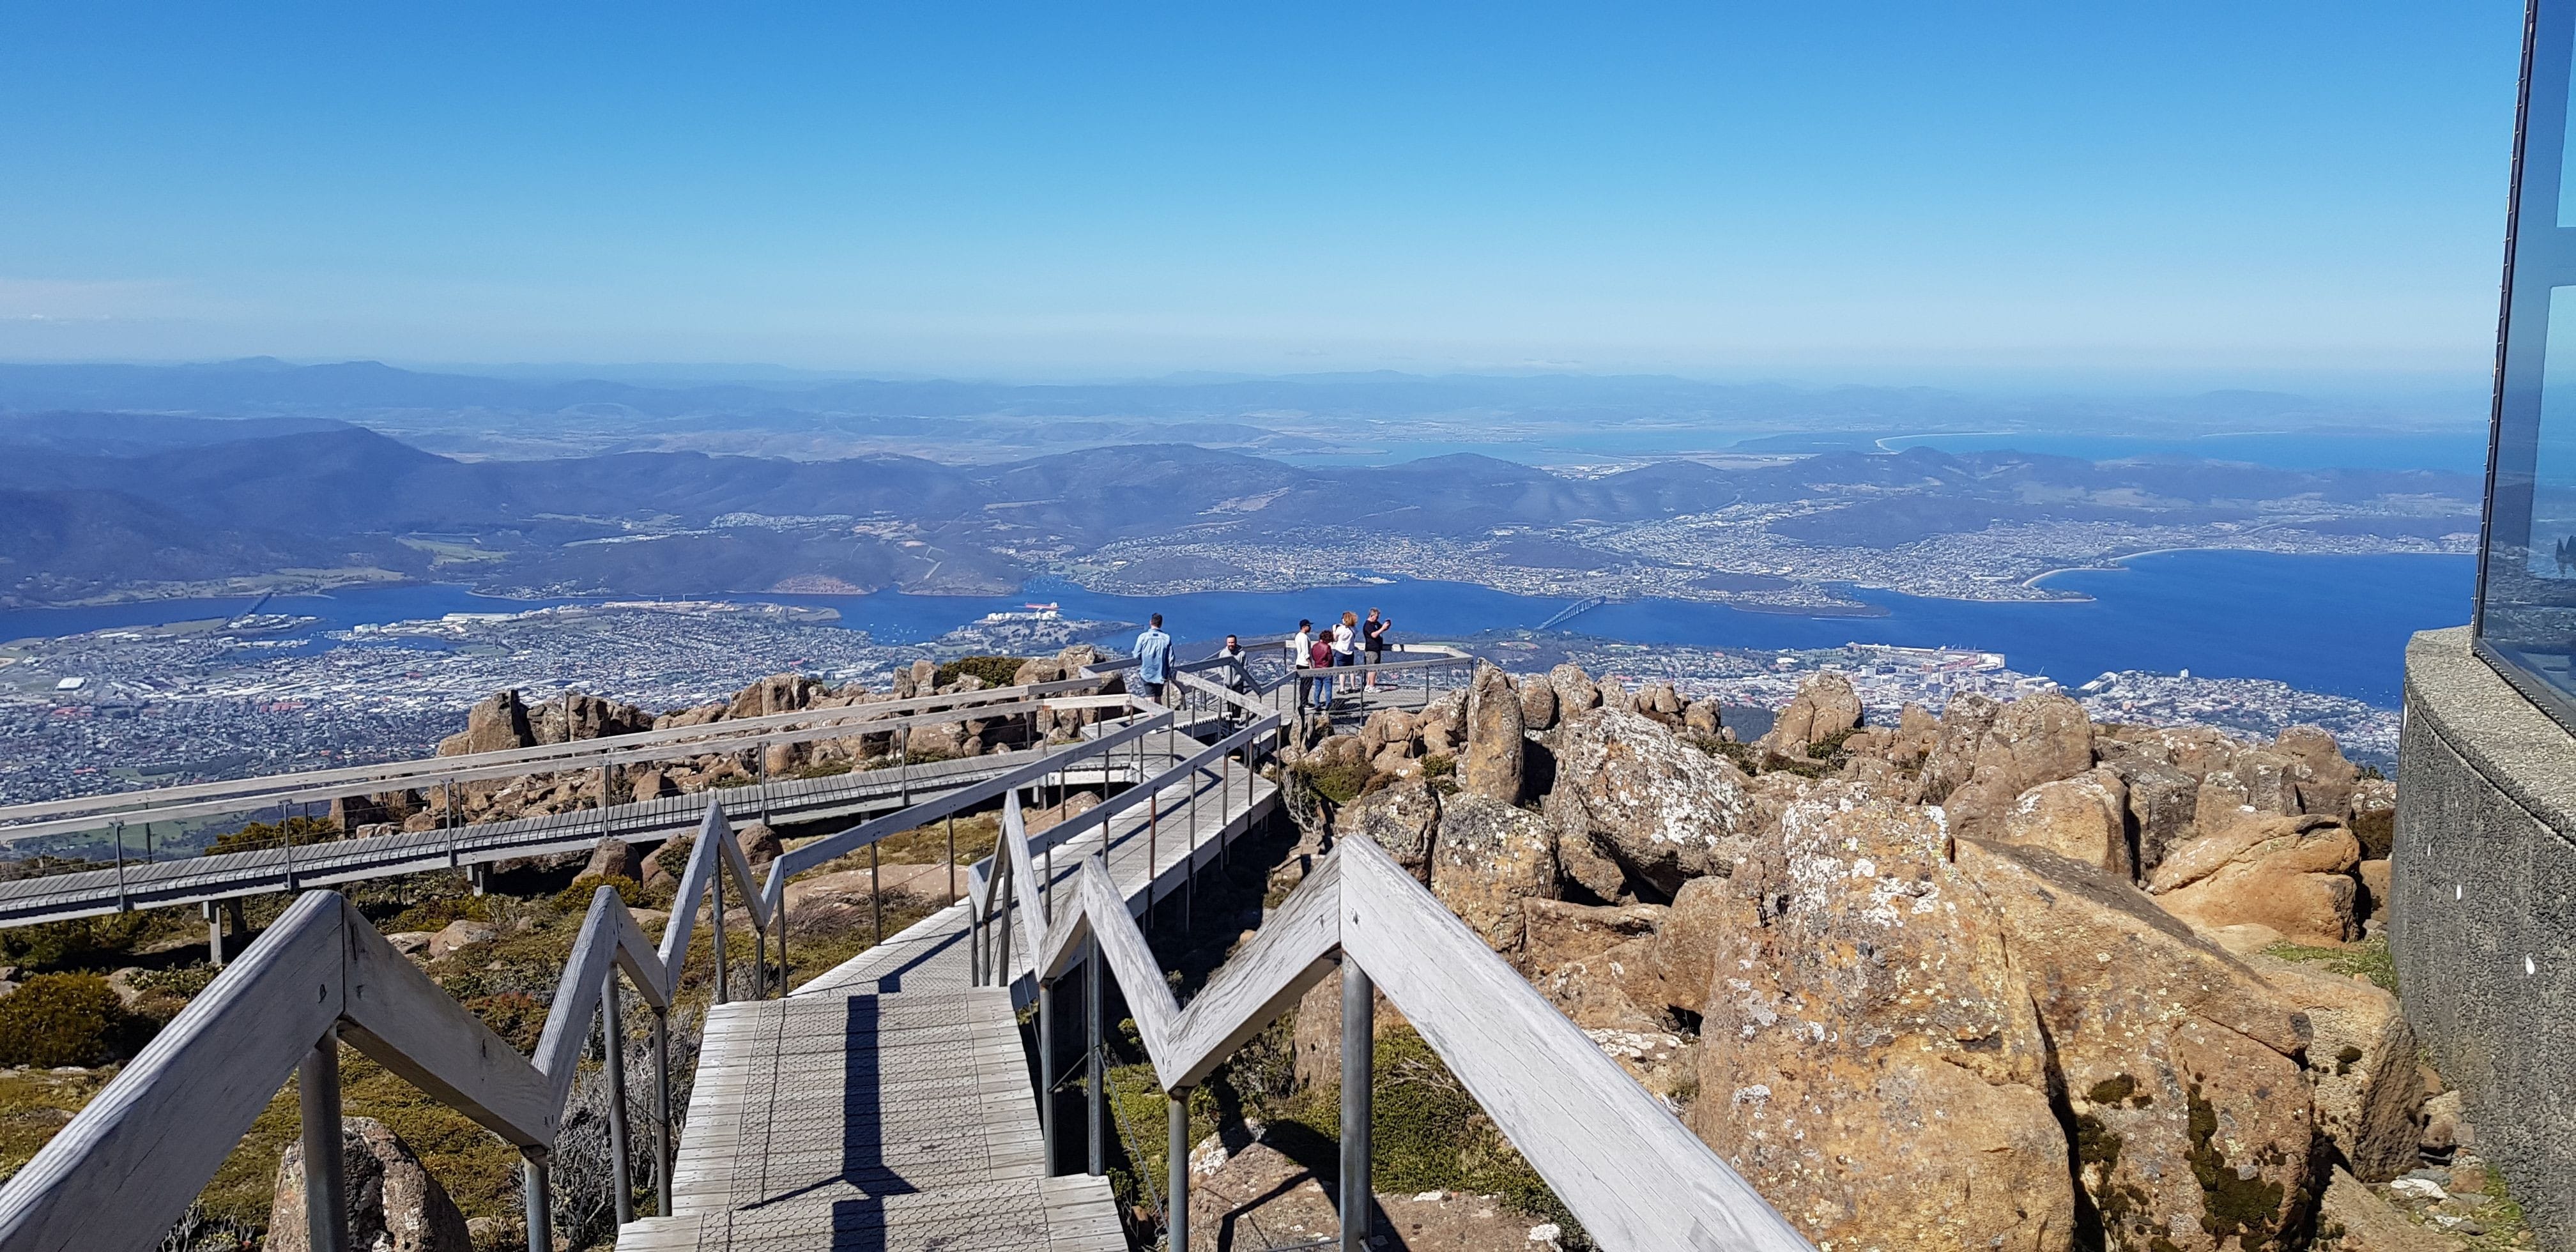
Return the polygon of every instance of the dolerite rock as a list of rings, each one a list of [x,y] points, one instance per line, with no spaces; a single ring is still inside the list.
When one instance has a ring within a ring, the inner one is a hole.
[[[1556,697],[1559,719],[1567,719],[1580,712],[1599,707],[1602,702],[1601,690],[1578,664],[1566,662],[1552,668],[1546,678]]]
[[[1547,731],[1557,723],[1558,703],[1554,688],[1546,676],[1525,676],[1516,682],[1516,688],[1522,707],[1523,726],[1526,731],[1534,733]]]
[[[441,959],[463,948],[490,941],[499,934],[498,928],[490,923],[468,919],[459,919],[449,923],[430,938],[424,949],[431,959]]]
[[[576,691],[567,691],[534,707],[530,713],[531,730],[536,742],[549,744],[586,740],[638,732],[650,728],[655,719],[636,706],[614,702]]]
[[[1625,869],[1600,850],[1590,835],[1590,820],[1569,790],[1558,789],[1541,796],[1542,811],[1555,833],[1560,877],[1570,894],[1588,895],[1600,902],[1633,900]]]
[[[1919,769],[1939,741],[1941,730],[1940,721],[1919,704],[1909,702],[1902,707],[1886,751],[1889,762],[1903,769]]]
[[[1425,780],[1402,780],[1361,796],[1335,814],[1332,824],[1337,839],[1365,838],[1372,841],[1420,880],[1428,875],[1435,833],[1441,820],[1442,800]]]
[[[2000,838],[2003,842],[2044,848],[2125,878],[2131,873],[2127,839],[2127,788],[2113,771],[2099,766],[2074,778],[2043,783],[2022,793],[2004,816]]]
[[[1528,944],[1521,958],[1529,981],[1567,1018],[1586,1030],[1661,1030],[1666,1016],[1651,981],[1650,943],[1666,909],[1654,905],[1592,906],[1533,900],[1523,906]]]
[[[516,689],[494,694],[477,703],[469,710],[466,730],[443,739],[437,747],[437,756],[448,756],[524,748],[535,744],[526,709]]]
[[[2049,1104],[2044,1040],[1991,903],[1948,861],[1949,838],[1937,816],[1918,806],[1849,797],[1829,782],[1782,815],[1780,876],[1757,891],[1729,891],[1732,917],[1715,927],[1714,979],[1703,1020],[1698,1095],[1688,1124],[1819,1248],[1989,1249],[2058,1252],[2069,1247],[2075,1214],[2065,1138]]]
[[[790,671],[767,676],[738,692],[729,703],[728,716],[735,718],[748,718],[805,709],[813,695],[822,690],[821,683]]]
[[[1648,685],[1637,692],[1633,711],[1669,726],[1681,727],[1686,704],[1670,682]]]
[[[1521,796],[1524,734],[1521,702],[1501,669],[1479,665],[1469,691],[1466,709],[1467,742],[1458,766],[1458,782],[1467,793],[1487,796],[1506,804],[1516,803]]]
[[[2309,1089],[2296,1056],[2304,1041],[2297,1008],[2248,967],[2160,910],[2127,881],[2044,850],[1961,840],[1956,863],[2000,912],[2009,948],[2043,1024],[2073,1124],[2077,1175],[2114,1247],[2202,1252],[2289,1242],[2313,1194],[2314,1126]]]
[[[1981,694],[1970,692],[1952,696],[1940,717],[1934,744],[1920,768],[1918,794],[1922,803],[1942,805],[1953,791],[1968,782],[1975,772],[1980,747],[2001,706]]]
[[[1373,756],[1389,746],[1397,746],[1410,753],[1417,726],[1417,718],[1413,712],[1399,709],[1383,709],[1370,715],[1363,727],[1361,737],[1365,749]]]
[[[2375,1182],[2394,1178],[2420,1164],[2414,1114],[2424,1095],[2415,1039],[2396,998],[2376,986],[2263,954],[2242,958],[2303,1013],[2308,1029],[2303,1056],[2313,1089],[2318,1130],[2331,1141],[2357,1176]]]
[[[2306,944],[2338,944],[2359,935],[2358,884],[2352,875],[2361,850],[2348,829],[2328,817],[2296,816],[2240,821],[2197,839],[2170,854],[2149,880],[2149,889],[2167,911],[2205,929],[2247,923],[2269,926],[2294,942]]]
[[[1418,715],[1415,733],[1425,755],[1455,755],[1465,741],[1465,691],[1453,691],[1427,705]]]
[[[2307,770],[2296,784],[2301,812],[2349,820],[2353,790],[2360,779],[2360,770],[2343,756],[2338,743],[2330,733],[2315,726],[2294,726],[2281,731],[2271,751],[2292,758]]]
[[[2081,705],[2059,693],[2043,693],[2023,697],[1999,708],[1976,745],[1973,772],[1941,801],[1953,830],[1962,837],[1986,837],[1998,834],[2006,811],[2022,793],[2042,783],[2073,777],[2093,767],[2093,727]]]
[[[1687,879],[1710,874],[1730,874],[1746,854],[1753,807],[1743,776],[1731,765],[1694,748],[1671,729],[1641,716],[1604,709],[1569,717],[1558,733],[1554,795],[1563,801],[1553,812],[1560,819],[1560,839],[1580,837],[1637,881],[1668,900]]]
[[[2465,1252],[2469,1245],[2466,1239],[2416,1223],[2339,1166],[2334,1169],[2320,1203],[2314,1252]]]
[[[2384,779],[2365,779],[2356,783],[2350,801],[2351,827],[2367,858],[2384,859],[2390,857],[2393,846],[2393,821],[2395,809],[2395,783]]]
[[[611,837],[599,840],[581,872],[582,877],[621,877],[640,882],[642,873],[642,858],[635,847],[620,839]]]
[[[2142,878],[2154,872],[2172,849],[2192,839],[2199,783],[2196,778],[2167,761],[2139,750],[2135,744],[2119,740],[2100,740],[2097,745],[2103,765],[2118,775],[2126,787],[2129,818],[2135,833],[2135,875]]]
[[[1711,994],[1718,952],[1727,943],[1727,930],[1738,916],[1731,894],[1738,889],[1732,880],[1710,877],[1687,881],[1659,921],[1645,947],[1646,976],[1651,988],[1652,1007],[1660,1011],[1701,1012]]]
[[[1723,727],[1722,707],[1714,697],[1695,701],[1688,705],[1683,714],[1682,723],[1686,732],[1715,738]]]
[[[1442,800],[1431,852],[1430,886],[1433,894],[1498,953],[1517,954],[1524,941],[1523,901],[1556,896],[1557,876],[1553,834],[1542,815],[1471,790]]]
[[[1776,716],[1772,729],[1760,740],[1765,747],[1794,757],[1807,755],[1807,747],[1859,726],[1863,715],[1861,701],[1847,678],[1839,672],[1826,670],[1808,679],[1786,707]]]
[[[430,1175],[410,1147],[378,1120],[346,1117],[342,1125],[342,1173],[354,1247],[372,1252],[474,1252],[465,1219],[436,1179]],[[270,1252],[310,1252],[304,1197],[304,1171],[300,1139],[287,1143],[276,1177],[265,1247]]]

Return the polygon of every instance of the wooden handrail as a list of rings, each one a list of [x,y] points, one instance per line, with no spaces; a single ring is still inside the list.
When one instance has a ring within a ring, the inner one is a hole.
[[[1339,960],[1347,978],[1374,980],[1601,1246],[1645,1252],[1813,1252],[1806,1240],[1717,1154],[1689,1131],[1384,851],[1366,838],[1342,841],[1266,920],[1250,943],[1216,971],[1186,1008],[1176,1000],[1134,915],[1140,906],[1119,889],[1100,854],[1085,859],[1066,907],[1053,913],[1028,881],[1036,875],[1016,797],[1006,805],[1001,843],[1019,913],[1025,915],[1037,993],[1094,953],[1120,986],[1177,1126],[1186,1127],[1188,1092],[1244,1043],[1285,1012]],[[1173,1214],[1186,1213],[1188,1163],[1177,1154],[1170,1164]],[[1365,1138],[1344,1137],[1345,1151],[1366,1159]]]
[[[340,1039],[526,1153],[532,1252],[550,1248],[546,1165],[581,1055],[620,971],[657,1015],[656,1053],[661,1059],[660,1019],[673,1004],[699,904],[711,896],[716,907],[717,998],[725,998],[722,879],[731,878],[759,934],[780,917],[764,903],[718,802],[710,801],[658,951],[611,886],[595,891],[556,990],[534,1059],[522,1057],[386,941],[345,898],[331,891],[309,891],[217,978],[0,1190],[0,1248],[12,1252],[75,1252],[155,1246],[236,1146],[291,1073]],[[317,1215],[316,1249],[345,1246],[346,1215],[327,1212],[325,1179],[308,1170],[308,1212]],[[664,1104],[659,1174],[668,1211],[668,1104]],[[623,1095],[611,1099],[611,1120],[624,1141]],[[629,1188],[622,1156],[614,1163],[621,1209]],[[336,1078],[332,1079],[328,1135],[337,1143]]]

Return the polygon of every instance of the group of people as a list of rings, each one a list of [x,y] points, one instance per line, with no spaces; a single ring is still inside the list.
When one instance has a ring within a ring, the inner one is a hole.
[[[1368,668],[1380,665],[1391,646],[1392,620],[1373,607],[1364,618],[1349,610],[1319,633],[1311,619],[1301,619],[1296,633],[1285,642],[1289,661],[1299,672],[1298,700],[1300,708],[1328,709],[1337,693],[1378,688],[1378,676]],[[1146,696],[1167,703],[1168,685],[1173,681],[1172,638],[1163,628],[1163,616],[1156,612],[1136,640],[1132,654],[1137,663],[1135,678]],[[1242,662],[1245,654],[1237,637],[1229,634],[1216,655]],[[1360,668],[1361,674],[1320,678],[1308,676],[1304,671],[1343,668]],[[1241,664],[1228,669],[1228,685],[1241,686]]]
[[[1319,633],[1311,619],[1301,619],[1296,633],[1286,644],[1291,665],[1306,670],[1375,666],[1382,664],[1390,643],[1392,621],[1375,608],[1369,609],[1365,620],[1349,610]],[[1326,710],[1339,692],[1377,689],[1379,676],[1372,669],[1359,675],[1324,678],[1300,677],[1299,706]]]

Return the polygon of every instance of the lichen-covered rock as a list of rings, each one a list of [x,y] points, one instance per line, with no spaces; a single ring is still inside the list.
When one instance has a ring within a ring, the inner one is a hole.
[[[1441,801],[1431,853],[1431,888],[1434,895],[1498,953],[1517,953],[1524,943],[1523,902],[1557,895],[1554,838],[1548,822],[1542,815],[1469,790]]]
[[[1979,749],[2001,706],[1981,693],[1966,692],[1951,697],[1940,716],[1935,742],[1920,768],[1917,798],[1925,804],[1944,804],[1951,793],[1974,777]]]
[[[642,873],[642,859],[633,845],[612,837],[599,840],[581,873],[580,877],[620,877],[639,881]]]
[[[2347,828],[2327,817],[2290,816],[2238,822],[2203,836],[2169,855],[2150,880],[2149,889],[2167,911],[2205,929],[2249,922],[2269,926],[2299,944],[2335,944],[2359,936],[2358,885],[2351,872],[2359,860],[2359,845]]]
[[[1670,682],[1660,682],[1641,688],[1636,694],[1633,704],[1633,711],[1669,726],[1678,727],[1683,726],[1683,714],[1686,704]]]
[[[1410,778],[1365,794],[1335,814],[1332,825],[1336,837],[1369,839],[1419,879],[1428,875],[1435,834],[1441,819],[1441,798],[1425,780]]]
[[[783,842],[775,830],[765,823],[751,822],[736,828],[733,833],[736,843],[751,866],[756,869],[765,866],[783,852]]]
[[[469,709],[466,730],[441,739],[435,755],[444,756],[507,750],[533,746],[536,741],[529,723],[527,710],[516,688],[494,694],[475,704]]]
[[[2306,1041],[2297,1008],[2251,969],[2160,910],[2125,879],[2040,849],[1961,840],[1956,864],[2000,911],[2002,929],[2042,1022],[2073,1121],[2078,1177],[2114,1247],[2207,1252],[2232,1247],[2250,1251],[2295,1232],[2311,1198],[2315,1129],[2308,1087],[2296,1055]]]
[[[1810,677],[1776,717],[1770,731],[1759,741],[1767,748],[1792,756],[1805,756],[1809,746],[1860,726],[1863,711],[1861,701],[1845,675],[1828,669]]]
[[[1687,733],[1717,738],[1723,728],[1723,716],[1721,703],[1714,698],[1706,698],[1689,703],[1683,714],[1683,727]]]
[[[1909,702],[1902,707],[1885,752],[1890,763],[1902,769],[1917,770],[1930,755],[1940,738],[1940,722],[1920,704]]]
[[[1535,899],[1524,905],[1526,945],[1520,956],[1528,979],[1560,1012],[1586,1030],[1662,1030],[1666,1013],[1653,990],[1648,945],[1666,911],[1661,905],[1588,906]]]
[[[2392,855],[2395,805],[2395,783],[2384,779],[2363,779],[2356,783],[2349,801],[2351,816],[2350,826],[2368,858],[2385,859]]]
[[[1558,713],[1558,701],[1553,685],[1545,676],[1527,676],[1517,681],[1516,688],[1522,707],[1524,731],[1535,733],[1547,731],[1556,724]]]
[[[1602,691],[1578,664],[1566,662],[1553,667],[1548,676],[1548,682],[1555,694],[1560,719],[1601,706]]]
[[[2074,778],[2043,783],[2022,793],[2004,817],[2000,838],[2003,842],[2044,848],[2122,877],[2131,875],[2127,833],[2127,789],[2112,770],[2098,767]]]
[[[2117,773],[2126,787],[2129,818],[2135,833],[2135,876],[2142,878],[2156,870],[2172,849],[2193,839],[2199,780],[2167,761],[2135,750],[2134,745],[2113,741],[2103,744],[2103,765]]]
[[[1364,746],[1372,755],[1390,746],[1395,746],[1410,750],[1417,727],[1417,719],[1414,713],[1399,709],[1384,709],[1371,714],[1362,727],[1361,737]]]
[[[1829,783],[1782,814],[1779,877],[1758,890],[1723,893],[1735,916],[1717,927],[1713,990],[1704,1009],[1698,1097],[1688,1123],[1818,1247],[2057,1251],[2070,1247],[2075,1217],[2065,1138],[2047,1099],[2045,1043],[1991,903],[1948,861],[1950,838],[1937,814],[1916,806],[1848,796]]]
[[[1975,745],[1972,771],[1941,801],[1953,829],[1961,838],[1998,836],[2005,813],[2022,793],[2042,783],[2075,777],[2094,766],[2092,726],[2081,705],[2063,695],[2052,692],[2029,695],[2000,707]]]
[[[1695,748],[1669,728],[1634,713],[1596,710],[1571,716],[1558,733],[1553,811],[1563,823],[1561,838],[1586,838],[1600,854],[1617,863],[1629,878],[1667,899],[1688,879],[1709,874],[1728,874],[1745,855],[1752,803],[1743,777],[1734,767]]]
[[[2352,792],[2360,779],[2360,770],[2344,757],[2337,742],[2329,732],[2314,726],[2293,726],[2281,732],[2271,750],[2296,761],[2304,770],[2295,783],[2301,812],[2350,821]]]
[[[1508,805],[1518,803],[1523,781],[1524,730],[1521,703],[1506,674],[1490,665],[1479,665],[1470,688],[1466,708],[1467,741],[1458,765],[1458,782],[1465,792],[1489,797]]]
[[[2341,1167],[2334,1169],[2319,1206],[2315,1252],[2466,1252],[2469,1243],[2461,1237],[2415,1223]]]
[[[342,1121],[342,1173],[354,1247],[374,1252],[474,1252],[464,1216],[410,1147],[380,1121],[356,1116]],[[265,1247],[272,1252],[311,1252],[304,1200],[304,1171],[301,1140],[292,1140],[286,1145],[275,1181]]]
[[[2387,1181],[2419,1164],[2414,1112],[2424,1097],[2413,1035],[2396,998],[2375,985],[2325,973],[2309,966],[2258,953],[2244,959],[2303,1014],[2309,1029],[2303,1056],[2312,1085],[2319,1130],[2335,1145],[2355,1174],[2368,1181]]]

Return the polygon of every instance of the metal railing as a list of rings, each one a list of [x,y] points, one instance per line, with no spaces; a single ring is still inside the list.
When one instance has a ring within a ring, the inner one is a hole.
[[[1368,1246],[1372,1191],[1369,1171],[1374,993],[1381,989],[1602,1247],[1640,1250],[1812,1252],[1788,1221],[1383,851],[1367,840],[1347,840],[1330,852],[1184,1007],[1176,1000],[1135,914],[1151,900],[1130,901],[1097,853],[1081,865],[1067,903],[1054,903],[1015,799],[1006,804],[1000,846],[971,877],[978,935],[977,981],[1026,985],[1038,1005],[1039,1091],[1053,1090],[1057,1015],[1051,1008],[1056,981],[1080,971],[1089,1061],[1087,1172],[1106,1172],[1103,1003],[1107,979],[1116,979],[1167,1101],[1168,1179],[1161,1197],[1169,1249],[1189,1247],[1189,1096],[1195,1087],[1336,967],[1343,973],[1340,1247],[1355,1252]],[[1025,935],[1025,962],[1010,941],[1014,912]],[[1052,1100],[1044,1136],[1053,1170]],[[999,922],[981,920],[1000,902]]]

